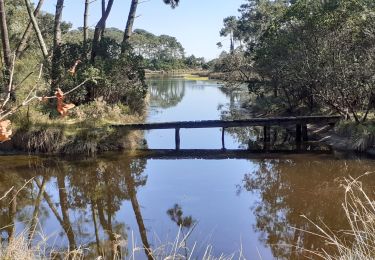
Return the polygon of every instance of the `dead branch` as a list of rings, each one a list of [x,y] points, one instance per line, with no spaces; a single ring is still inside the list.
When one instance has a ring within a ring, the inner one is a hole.
[[[2,111],[5,106],[9,101],[11,96],[12,88],[13,78],[14,74],[15,60],[16,56],[14,55],[11,66],[11,71],[10,78],[8,86],[7,96],[5,100],[1,106],[0,108],[0,112]]]

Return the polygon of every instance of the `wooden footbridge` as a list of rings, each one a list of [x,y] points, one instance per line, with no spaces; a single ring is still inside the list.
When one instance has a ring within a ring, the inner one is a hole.
[[[151,123],[129,124],[113,125],[113,127],[129,130],[144,130],[167,129],[175,129],[175,149],[180,151],[180,129],[203,128],[222,128],[222,148],[225,149],[225,129],[235,127],[248,127],[257,126],[263,127],[263,142],[270,142],[270,130],[272,126],[282,126],[289,127],[293,125],[295,126],[295,139],[297,143],[308,141],[308,132],[307,125],[310,124],[329,125],[333,126],[340,120],[341,116],[302,116],[300,117],[284,117],[262,118],[256,118],[236,120],[216,120],[194,121],[166,122]]]

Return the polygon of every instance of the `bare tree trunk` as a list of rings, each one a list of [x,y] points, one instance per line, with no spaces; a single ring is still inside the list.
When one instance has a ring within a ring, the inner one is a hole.
[[[47,178],[43,177],[42,183],[37,196],[34,206],[33,216],[31,221],[30,226],[28,238],[28,247],[30,248],[32,243],[33,237],[36,229],[38,218],[39,213],[40,209],[40,205],[42,201],[43,196],[46,185],[46,179]]]
[[[26,49],[27,43],[29,39],[32,32],[32,29],[33,25],[31,21],[28,24],[26,29],[16,50],[16,57],[19,58],[22,54],[25,49]],[[44,0],[39,0],[39,1],[33,14],[35,18],[36,17],[37,17],[44,2]],[[28,1],[27,5],[29,3]]]
[[[9,218],[8,231],[8,242],[10,243],[11,240],[14,239],[15,227],[15,220],[17,209],[17,191],[14,189],[13,189],[10,194],[11,201],[9,205],[9,210],[8,214]]]
[[[125,173],[124,172],[125,179],[125,183],[131,202],[136,219],[138,226],[141,238],[144,248],[145,253],[148,259],[150,260],[154,259],[149,242],[148,241],[146,228],[144,224],[143,219],[140,208],[140,206],[137,199],[135,185],[133,177],[131,176],[130,161],[127,169]]]
[[[86,47],[88,35],[88,22],[89,8],[90,0],[85,0],[84,17],[83,35],[84,46]]]
[[[122,53],[125,51],[127,46],[128,42],[129,39],[132,34],[133,26],[135,20],[137,7],[138,5],[138,0],[132,0],[130,9],[126,26],[124,33],[122,45]]]
[[[77,246],[75,240],[74,234],[70,220],[69,215],[68,208],[69,210],[68,202],[67,191],[66,193],[65,179],[63,175],[59,174],[57,177],[58,187],[59,191],[60,203],[61,210],[63,222],[63,226],[64,230],[65,231],[68,238],[69,244],[69,250],[73,250],[77,248]]]
[[[42,35],[40,30],[36,19],[33,12],[32,11],[31,6],[29,0],[25,0],[25,5],[26,5],[30,20],[37,36],[38,41],[44,58],[47,59],[48,55],[48,51]],[[25,34],[27,33],[27,29],[26,28]],[[43,2],[43,0],[40,1]],[[27,42],[27,39],[26,40]],[[26,43],[25,44],[26,46]],[[17,50],[18,52],[18,49]]]
[[[5,66],[5,76],[6,80],[4,85],[5,87],[4,91],[7,91],[8,87],[9,80],[11,67],[12,65],[11,51],[10,47],[8,31],[6,17],[5,9],[4,0],[0,0],[0,23],[1,41],[2,45],[4,62]]]
[[[104,16],[106,9],[106,0],[102,0],[101,5],[102,12],[102,16]],[[104,35],[106,25],[106,21],[104,21],[104,25],[103,27],[104,27],[102,31],[101,32],[101,37],[105,36]]]
[[[93,40],[92,44],[91,61],[92,62],[94,62],[97,52],[98,45],[101,39],[102,33],[103,32],[105,28],[105,24],[111,10],[114,0],[109,0],[106,8],[101,18],[98,22],[95,28]]]
[[[94,202],[91,198],[91,208],[93,221],[95,233],[96,242],[97,252],[98,256],[104,256],[101,249],[99,234],[97,222],[95,206]]]
[[[51,79],[52,79],[51,85],[53,89],[57,87],[57,83],[60,76],[61,76],[59,72],[59,63],[61,56],[61,51],[60,49],[62,41],[61,30],[62,11],[63,11],[64,0],[57,0],[55,15],[54,28],[53,52],[52,63]]]

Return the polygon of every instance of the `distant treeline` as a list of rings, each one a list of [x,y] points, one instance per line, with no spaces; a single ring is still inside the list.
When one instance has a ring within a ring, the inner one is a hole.
[[[192,55],[185,57],[185,50],[181,43],[174,37],[167,35],[157,35],[142,29],[135,29],[129,39],[130,46],[132,47],[134,53],[143,57],[143,59],[145,69],[154,70],[164,70],[166,71],[178,69],[188,69],[186,68],[196,69],[207,68],[206,62],[203,57],[196,57]],[[123,31],[113,27],[106,29],[103,36],[112,40],[118,43],[121,43],[123,39]],[[83,28],[77,28],[79,29],[69,31],[67,38],[70,41],[79,41],[81,37]],[[89,30],[89,37],[93,36],[94,32],[93,30]]]

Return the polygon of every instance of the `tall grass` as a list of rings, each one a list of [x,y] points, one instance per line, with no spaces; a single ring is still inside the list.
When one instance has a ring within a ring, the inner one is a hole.
[[[368,172],[357,178],[344,178],[342,185],[345,191],[344,201],[342,205],[348,222],[350,226],[350,230],[343,230],[340,232],[333,232],[330,228],[325,225],[316,224],[304,216],[304,217],[316,227],[318,232],[314,234],[324,239],[327,245],[333,247],[333,252],[324,250],[319,251],[309,252],[323,259],[334,260],[351,260],[356,259],[360,260],[375,259],[375,201],[371,199],[370,195],[363,189],[362,183],[360,180],[362,177],[371,174]]]

